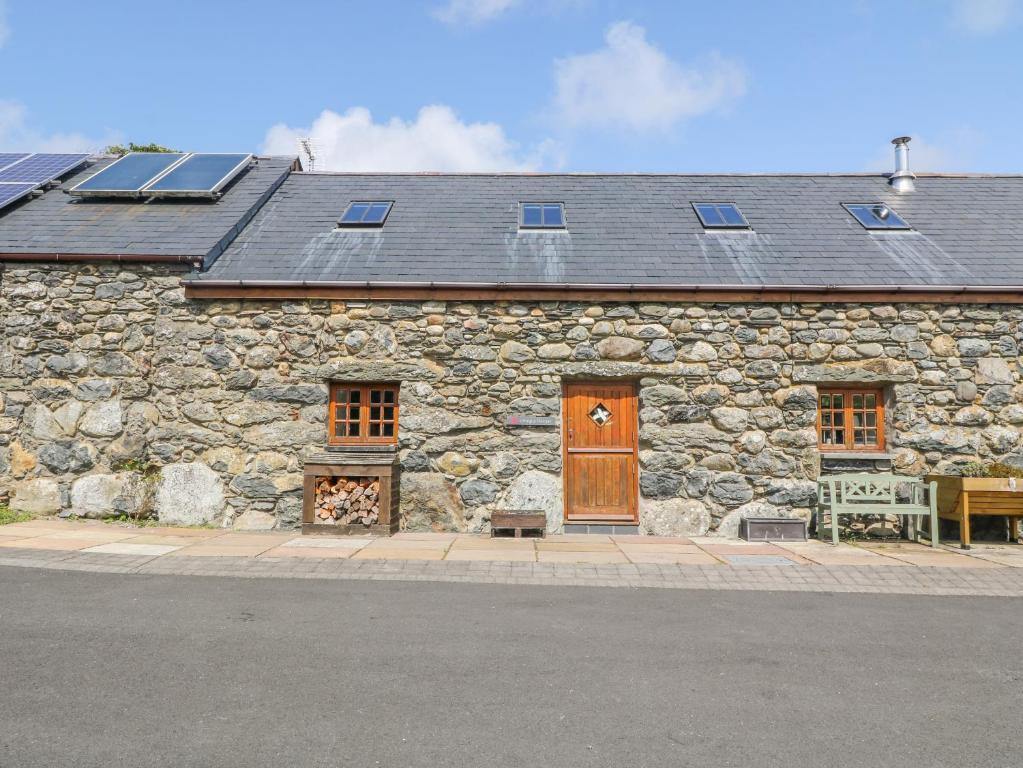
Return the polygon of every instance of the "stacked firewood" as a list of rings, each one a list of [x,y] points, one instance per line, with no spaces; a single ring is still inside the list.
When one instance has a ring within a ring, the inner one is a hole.
[[[339,525],[348,525],[361,524],[367,526],[377,523],[379,516],[379,480],[373,478],[319,477],[316,482],[314,513],[317,523]]]

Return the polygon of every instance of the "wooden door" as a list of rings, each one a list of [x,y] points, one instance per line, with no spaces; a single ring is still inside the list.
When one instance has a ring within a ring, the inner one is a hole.
[[[563,406],[564,432],[565,521],[575,521],[633,523],[638,521],[637,496],[637,421],[636,392],[634,383],[573,383],[565,385]]]

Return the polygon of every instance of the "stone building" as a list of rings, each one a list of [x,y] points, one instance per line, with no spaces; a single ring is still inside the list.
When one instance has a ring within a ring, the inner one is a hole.
[[[1023,466],[1020,338],[1023,315],[1023,179],[1011,176],[872,174],[799,175],[343,174],[302,172],[291,158],[258,158],[214,200],[75,197],[64,192],[111,162],[105,158],[37,195],[0,210],[0,498],[18,510],[85,515],[156,514],[162,521],[260,527],[297,525],[302,512],[304,464],[313,457],[395,452],[400,465],[400,514],[406,527],[484,531],[493,509],[543,509],[550,529],[601,524],[655,534],[734,533],[742,515],[810,515],[817,476],[830,468],[954,473],[969,460],[996,460]]]

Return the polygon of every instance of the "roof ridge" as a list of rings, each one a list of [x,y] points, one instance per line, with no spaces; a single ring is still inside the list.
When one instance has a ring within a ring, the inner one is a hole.
[[[292,171],[293,176],[357,177],[363,176],[428,177],[493,177],[500,178],[567,177],[595,178],[600,177],[633,177],[676,178],[698,177],[705,178],[762,178],[766,177],[785,178],[872,178],[887,179],[892,175],[888,172],[634,172],[630,171],[616,172],[599,171],[591,172],[535,172],[513,171],[504,172],[396,171],[304,171]],[[1023,173],[945,172],[915,172],[917,178],[1023,178]]]

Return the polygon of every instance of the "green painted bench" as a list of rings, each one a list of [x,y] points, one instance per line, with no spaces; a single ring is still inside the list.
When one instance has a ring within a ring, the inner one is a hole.
[[[817,525],[820,532],[825,513],[831,516],[832,543],[837,545],[839,540],[837,520],[842,515],[868,514],[873,515],[894,515],[917,518],[925,516],[930,517],[930,544],[936,548],[939,543],[937,503],[937,484],[933,482],[927,483],[921,479],[887,474],[864,474],[829,475],[818,478],[817,499]],[[900,501],[898,493],[901,487],[908,490],[908,501]]]

